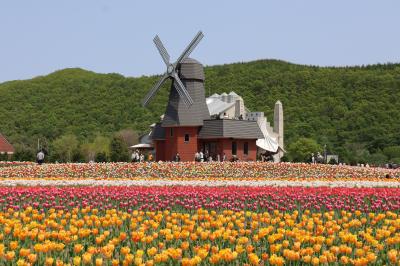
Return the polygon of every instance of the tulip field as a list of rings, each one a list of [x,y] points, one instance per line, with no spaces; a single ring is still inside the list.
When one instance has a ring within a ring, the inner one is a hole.
[[[400,265],[400,170],[338,166],[282,163],[150,163],[137,164],[119,163],[101,164],[47,164],[39,166],[33,164],[7,165],[0,167],[0,265],[280,265]]]

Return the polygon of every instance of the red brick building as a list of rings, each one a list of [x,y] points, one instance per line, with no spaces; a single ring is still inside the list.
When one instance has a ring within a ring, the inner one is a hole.
[[[193,161],[196,152],[202,152],[211,156],[216,161],[218,157],[222,160],[224,153],[228,161],[234,157],[243,161],[256,161],[257,151],[256,141],[263,136],[257,122],[253,121],[229,119],[209,119],[204,121],[203,126],[195,127],[162,127],[162,123],[157,123],[152,132],[152,137],[156,153],[156,160],[167,161],[171,161],[178,152],[182,161]]]

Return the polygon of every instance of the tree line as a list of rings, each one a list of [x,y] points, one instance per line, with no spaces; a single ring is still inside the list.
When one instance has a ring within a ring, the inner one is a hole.
[[[301,144],[306,139],[312,140],[320,147],[326,146],[329,153],[338,155],[345,162],[380,161],[396,159],[386,151],[400,146],[400,78],[400,64],[380,64],[368,66],[348,67],[322,67],[298,65],[276,60],[260,60],[257,61],[205,67],[205,87],[207,95],[233,91],[242,96],[248,109],[265,112],[268,120],[272,122],[274,104],[278,99],[283,103],[285,127],[285,141],[288,160],[307,160],[295,153],[302,149]],[[0,130],[20,152],[36,150],[37,138],[45,140],[52,146],[60,148],[63,137],[74,135],[79,143],[80,150],[90,153],[90,145],[99,135],[111,139],[114,133],[124,129],[132,129],[139,134],[148,132],[150,124],[158,121],[166,106],[170,84],[166,83],[147,108],[141,107],[140,101],[157,80],[157,76],[130,78],[117,74],[100,74],[80,69],[64,69],[48,75],[28,80],[12,81],[0,84]]]
[[[82,141],[75,135],[71,133],[63,135],[49,143],[44,139],[38,139],[38,146],[35,148],[26,147],[17,149],[15,154],[9,159],[5,154],[0,160],[29,161],[35,161],[37,152],[42,150],[45,154],[45,162],[52,162],[66,163],[71,162],[127,162],[131,159],[129,147],[138,143],[138,134],[134,130],[128,129],[124,129],[110,136],[105,136],[98,134],[92,139]]]

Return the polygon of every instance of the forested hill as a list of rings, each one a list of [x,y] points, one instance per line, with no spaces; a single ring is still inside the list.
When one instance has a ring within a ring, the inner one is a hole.
[[[248,108],[254,111],[264,111],[272,122],[274,103],[279,99],[283,103],[285,123],[285,144],[295,143],[301,137],[313,138],[321,145],[327,144],[330,151],[338,153],[343,157],[354,156],[355,153],[378,153],[386,147],[400,145],[400,64],[377,65],[358,67],[319,67],[298,65],[276,60],[262,60],[250,62],[206,67],[206,95],[217,93],[234,91],[243,97]],[[120,130],[129,128],[141,132],[147,131],[150,124],[158,120],[166,105],[169,85],[165,85],[147,109],[140,107],[140,100],[156,81],[157,77],[126,78],[118,74],[99,74],[80,69],[64,69],[48,75],[28,80],[7,82],[0,84],[0,131],[17,147],[34,147],[38,137],[44,138],[50,143],[57,138],[68,133],[75,134],[81,142],[90,141],[97,133],[107,137]]]

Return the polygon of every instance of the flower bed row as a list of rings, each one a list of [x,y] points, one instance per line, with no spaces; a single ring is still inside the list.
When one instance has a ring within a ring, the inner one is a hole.
[[[37,188],[0,188],[0,241],[0,263],[23,265],[28,263],[40,265],[60,265],[68,263],[72,265],[130,265],[177,264],[188,265],[207,264],[241,265],[247,263],[254,265],[267,264],[278,265],[311,263],[315,265],[324,264],[386,265],[398,262],[400,245],[400,189],[341,189],[319,188],[312,189],[300,188],[241,188],[235,187],[221,188],[177,187],[173,188],[159,187],[141,187],[133,189],[117,187],[99,188]]]
[[[400,169],[394,170],[388,169],[344,166],[313,164],[287,163],[261,163],[257,162],[219,163],[199,163],[188,162],[184,163],[97,163],[75,164],[46,164],[41,166],[37,165],[25,165],[14,167],[6,167],[0,168],[0,178],[51,178],[56,177],[65,179],[72,178],[174,178],[207,178],[211,177],[216,178],[230,179],[245,178],[269,178],[302,179],[307,178],[328,179],[369,179],[384,178],[388,176],[395,179],[400,178]]]
[[[3,167],[17,166],[26,165],[34,165],[34,163],[32,162],[10,161],[0,161],[0,168]]]
[[[392,188],[399,188],[400,184],[399,180],[389,179],[332,179],[328,180],[312,179],[313,178],[291,180],[281,179],[234,179],[212,178],[206,178],[198,179],[194,178],[178,179],[168,179],[144,178],[124,179],[120,178],[108,179],[94,179],[90,178],[84,179],[74,179],[50,178],[52,179],[38,178],[34,179],[0,179],[0,186],[49,186],[118,186],[129,187],[142,186],[146,187],[161,186],[186,186],[209,187],[224,187],[228,186],[249,187],[262,187],[266,186],[281,187],[346,187],[353,188],[357,187],[364,188],[385,187]]]
[[[368,212],[400,211],[400,188],[329,188],[325,187],[315,188],[293,187],[280,188],[274,187],[189,187],[175,186],[173,187],[48,187],[0,187],[0,210],[6,211],[10,208],[15,210],[24,209],[31,206],[37,209],[46,210],[50,208],[66,211],[70,211],[74,208],[97,208],[101,210],[114,208],[119,210],[131,212],[133,210],[173,210],[178,211],[196,210],[200,208],[215,210],[223,210],[227,209],[237,211],[251,210],[260,212],[278,210],[284,211],[303,210],[307,209],[318,211],[342,210]]]

